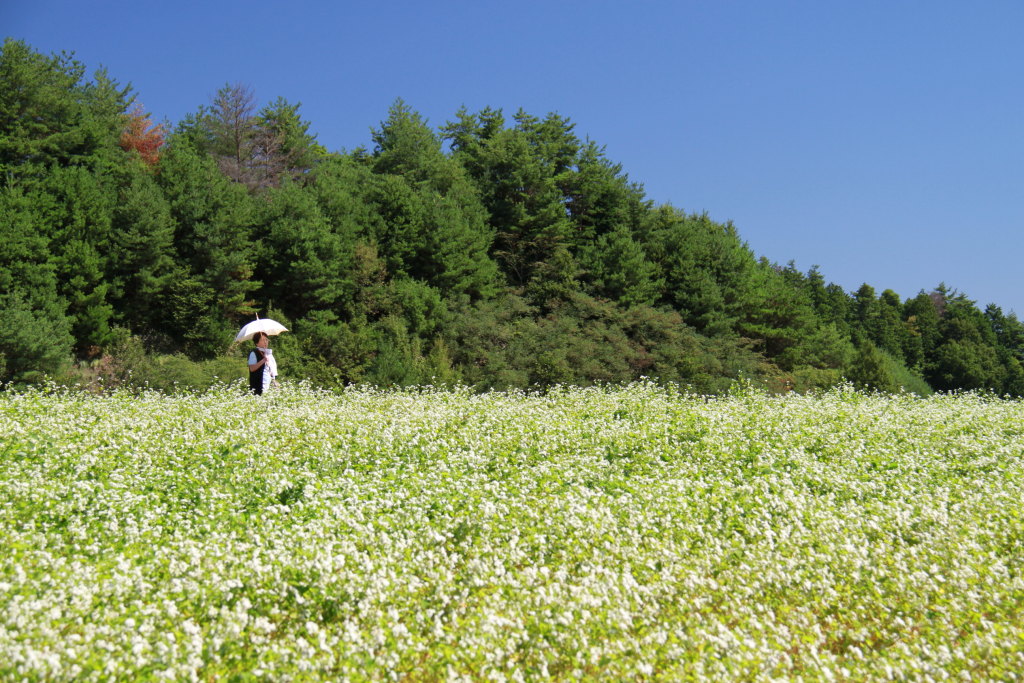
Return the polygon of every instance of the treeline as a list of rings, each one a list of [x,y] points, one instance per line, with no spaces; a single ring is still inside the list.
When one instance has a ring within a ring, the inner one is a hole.
[[[229,86],[170,130],[151,122],[130,91],[101,70],[88,78],[85,67],[67,55],[46,56],[8,38],[0,55],[0,364],[0,382],[27,383],[45,378],[197,385],[242,374],[244,351],[230,346],[236,329],[256,313],[283,321],[293,332],[275,339],[284,376],[309,378],[322,385],[464,383],[483,388],[630,380],[645,376],[720,392],[740,377],[776,390],[826,387],[845,379],[882,390],[985,389],[1003,394],[1024,395],[1024,325],[992,304],[982,311],[967,296],[942,287],[909,299],[865,285],[852,295],[827,282],[817,268],[805,273],[756,258],[733,226],[652,201],[595,142],[580,138],[567,117],[462,110],[437,131],[399,100],[372,134],[372,147],[330,153],[318,144],[295,104],[279,99],[259,109],[247,87]]]

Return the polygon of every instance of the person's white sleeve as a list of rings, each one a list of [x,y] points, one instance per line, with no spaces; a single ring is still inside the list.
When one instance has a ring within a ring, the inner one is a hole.
[[[258,362],[254,351],[253,351],[249,353],[248,364],[250,365],[254,364]]]

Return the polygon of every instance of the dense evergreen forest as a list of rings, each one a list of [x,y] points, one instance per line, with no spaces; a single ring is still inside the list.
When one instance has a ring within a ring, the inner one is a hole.
[[[249,88],[231,84],[175,126],[153,124],[130,90],[101,69],[92,75],[70,55],[42,55],[21,41],[5,40],[0,58],[0,382],[18,385],[51,378],[64,382],[197,386],[242,376],[245,350],[231,345],[236,330],[257,313],[283,321],[293,332],[274,339],[284,377],[307,378],[320,385],[462,383],[482,388],[626,381],[644,376],[718,393],[740,377],[775,390],[824,388],[843,380],[887,391],[977,389],[1024,396],[1024,325],[993,304],[984,308],[945,285],[903,301],[892,290],[845,292],[814,268],[806,273],[757,258],[732,225],[645,199],[644,189],[561,115],[459,110],[447,124],[433,130],[408,104],[397,100],[372,134],[372,147],[332,153],[319,145],[296,105],[280,98],[260,108]]]

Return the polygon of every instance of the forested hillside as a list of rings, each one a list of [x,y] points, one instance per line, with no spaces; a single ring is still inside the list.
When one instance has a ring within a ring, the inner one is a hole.
[[[283,321],[293,332],[275,339],[284,377],[307,377],[320,385],[464,383],[482,388],[629,380],[645,376],[720,392],[741,376],[774,390],[826,387],[844,379],[884,390],[983,389],[1024,396],[1024,325],[995,305],[984,307],[943,285],[909,299],[866,285],[848,294],[813,268],[806,273],[757,258],[733,225],[647,200],[642,188],[562,115],[459,110],[443,127],[431,128],[413,108],[397,100],[374,130],[370,146],[331,152],[319,145],[298,105],[279,98],[262,107],[245,86],[224,86],[215,98],[175,125],[155,125],[128,88],[103,71],[92,74],[69,55],[42,56],[22,42],[7,39],[0,57],[0,382],[22,384],[44,379],[195,385],[240,375],[243,351],[230,345],[236,330],[256,313]]]

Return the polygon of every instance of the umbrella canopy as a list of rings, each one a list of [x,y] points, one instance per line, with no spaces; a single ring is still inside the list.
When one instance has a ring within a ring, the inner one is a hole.
[[[255,320],[245,325],[235,337],[235,342],[250,340],[258,332],[263,332],[269,335],[277,335],[288,330],[281,324],[271,319],[264,318]]]

